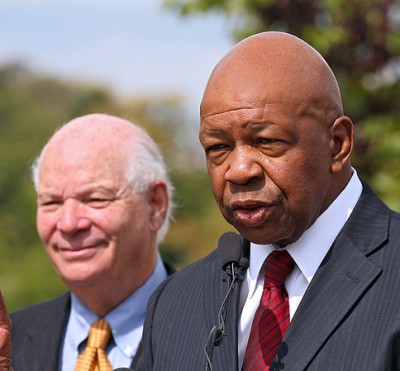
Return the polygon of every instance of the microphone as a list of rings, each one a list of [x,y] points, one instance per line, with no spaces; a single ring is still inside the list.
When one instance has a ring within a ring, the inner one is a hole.
[[[212,358],[214,347],[219,346],[226,335],[226,328],[225,324],[229,311],[233,291],[235,283],[242,281],[245,278],[243,274],[249,265],[248,252],[244,247],[244,244],[248,245],[248,241],[243,238],[239,235],[233,232],[226,232],[219,238],[218,247],[221,267],[225,274],[223,281],[227,282],[228,289],[220,308],[218,316],[218,324],[211,329],[207,342],[204,348],[206,359],[206,371],[212,371]]]
[[[237,280],[243,281],[244,277],[238,275],[244,272],[249,266],[249,259],[245,255],[243,250],[244,238],[237,234],[233,232],[226,232],[220,237],[218,245],[220,260],[221,267],[223,271],[225,271],[226,275],[233,280],[233,275],[235,274]]]
[[[238,264],[239,261],[242,255],[242,243],[241,239],[239,235],[233,232],[225,232],[220,238],[218,244],[220,263],[223,271],[230,263],[234,263]]]

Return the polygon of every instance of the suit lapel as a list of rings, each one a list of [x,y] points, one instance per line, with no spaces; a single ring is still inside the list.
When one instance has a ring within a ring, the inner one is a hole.
[[[55,338],[59,338],[62,333],[63,328],[59,326],[53,321],[49,320],[40,320],[40,319],[34,322],[36,322],[35,326],[27,331],[27,335],[31,342],[31,346],[26,353],[26,359],[31,363],[33,359],[37,359],[38,364],[42,365],[40,370],[46,371],[57,370],[59,350],[59,341],[54,341]]]
[[[379,278],[382,269],[368,260],[367,256],[376,249],[382,247],[387,239],[388,228],[390,215],[387,208],[372,192],[365,184],[364,191],[354,211],[325,258],[308,288],[299,306],[278,352],[278,369],[284,367],[289,370],[304,370],[312,360],[330,336],[340,325],[344,318]]]
[[[237,370],[237,343],[238,313],[239,291],[240,284],[235,284],[230,303],[226,308],[228,312],[226,323],[226,335],[219,346],[214,347],[213,358],[213,369],[220,370],[228,369],[231,370]],[[228,285],[225,279],[224,274],[220,266],[218,255],[214,258],[207,269],[209,274],[204,281],[204,304],[205,321],[207,328],[211,329],[218,324],[218,313],[228,289]]]
[[[131,363],[130,367],[134,370],[136,369],[138,363],[141,356],[143,352],[143,341],[141,340],[139,344],[138,348],[134,357]],[[163,262],[163,263],[168,275],[169,276],[176,272],[175,268],[167,263],[165,262]]]
[[[63,334],[65,321],[69,310],[69,293],[56,300],[56,305],[52,304],[48,311],[44,312],[32,319],[31,326],[26,331],[27,340],[30,345],[25,348],[26,350],[24,355],[25,363],[29,369],[33,370],[35,365],[40,365],[40,371],[53,371],[57,369],[58,365],[58,357],[60,353],[61,339]]]

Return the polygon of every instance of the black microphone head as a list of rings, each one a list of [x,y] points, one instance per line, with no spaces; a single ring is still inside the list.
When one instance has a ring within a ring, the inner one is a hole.
[[[245,257],[241,257],[239,261],[239,266],[243,269],[241,270],[246,270],[249,266],[250,264],[249,259]]]
[[[220,263],[223,271],[227,265],[231,263],[238,265],[242,255],[242,239],[240,235],[233,232],[225,232],[220,238],[218,244]]]

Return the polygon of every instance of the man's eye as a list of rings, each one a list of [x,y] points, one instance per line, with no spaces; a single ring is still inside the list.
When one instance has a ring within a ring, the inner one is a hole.
[[[85,200],[85,203],[92,207],[99,208],[107,206],[110,202],[110,200],[109,199],[101,198],[92,198]]]
[[[56,200],[45,200],[43,201],[39,201],[39,205],[41,206],[45,206],[58,205],[62,204],[62,201]]]
[[[212,145],[207,148],[207,153],[211,152],[222,151],[227,150],[228,146],[225,144],[219,143],[221,144],[216,144]]]
[[[261,144],[270,144],[278,142],[278,140],[273,138],[258,138],[257,142]]]
[[[63,202],[62,201],[54,200],[46,200],[44,201],[38,201],[38,206],[47,210],[50,210],[55,209],[60,206],[61,206]]]

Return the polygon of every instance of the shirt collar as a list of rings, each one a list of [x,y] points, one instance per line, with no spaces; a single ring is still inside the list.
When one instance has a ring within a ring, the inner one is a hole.
[[[145,315],[148,299],[159,284],[168,276],[164,265],[159,255],[156,266],[152,274],[143,285],[132,294],[104,317],[110,325],[115,343],[122,353],[132,358],[136,352],[141,339]],[[71,310],[67,330],[73,336],[67,336],[73,349],[78,349],[79,344],[83,342],[87,337],[91,325],[98,317],[92,312],[71,292]],[[138,339],[137,344],[133,345],[132,339]]]
[[[355,206],[362,192],[362,185],[355,169],[353,169],[352,177],[344,189],[326,210],[321,214],[310,228],[306,230],[298,240],[286,248],[294,260],[296,264],[309,283],[310,283],[320,264],[349,217]],[[251,243],[250,248],[250,265],[246,276],[250,296],[254,295],[257,285],[257,280],[265,259],[274,249],[272,245],[260,245]]]

